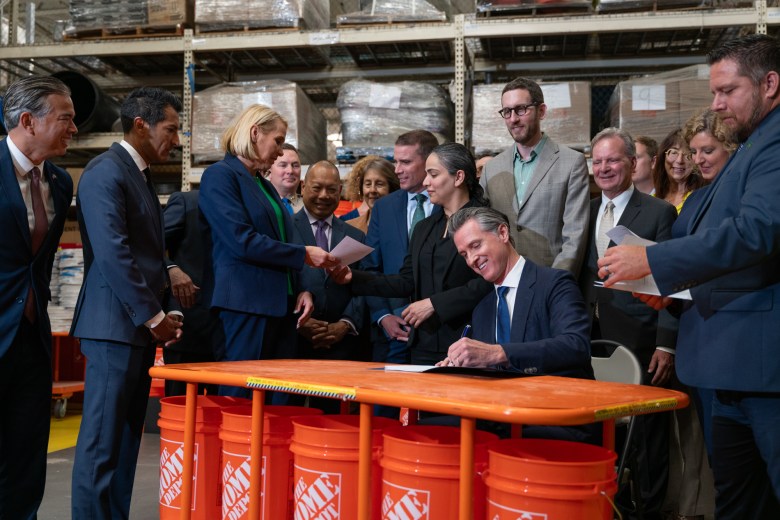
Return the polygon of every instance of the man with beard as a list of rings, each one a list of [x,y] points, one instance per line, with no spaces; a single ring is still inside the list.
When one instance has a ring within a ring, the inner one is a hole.
[[[688,385],[715,390],[712,406],[712,465],[717,492],[716,517],[720,519],[759,519],[780,518],[780,340],[780,208],[777,203],[780,198],[780,108],[780,47],[774,38],[764,35],[752,35],[725,42],[709,54],[712,109],[721,114],[724,122],[734,129],[742,145],[708,189],[688,226],[688,236],[647,247],[625,246],[610,248],[598,264],[606,286],[652,274],[663,296],[689,288],[693,302],[683,305],[678,335],[677,372],[681,381]],[[646,296],[641,298],[658,310],[672,302],[668,297]]]
[[[540,85],[526,78],[517,78],[504,87],[501,100],[502,107],[499,111],[515,143],[484,166],[484,171],[480,181],[493,208],[509,216],[512,225],[510,231],[519,253],[538,264],[567,270],[578,276],[584,254],[589,214],[589,181],[586,163],[582,154],[558,144],[549,136],[541,131],[541,120],[545,117],[547,108]]]

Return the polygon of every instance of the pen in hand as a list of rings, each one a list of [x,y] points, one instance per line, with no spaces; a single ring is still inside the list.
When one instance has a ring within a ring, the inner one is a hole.
[[[468,336],[470,333],[472,328],[470,324],[467,324],[462,331],[461,338],[469,337]],[[449,359],[448,366],[454,366],[454,364],[451,359],[450,361]]]

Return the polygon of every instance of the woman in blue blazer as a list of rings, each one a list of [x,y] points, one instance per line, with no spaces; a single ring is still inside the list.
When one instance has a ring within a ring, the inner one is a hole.
[[[309,292],[299,290],[297,275],[305,264],[315,267],[334,267],[337,263],[336,258],[317,247],[292,244],[292,221],[274,187],[262,175],[283,152],[282,148],[287,130],[287,123],[278,113],[263,105],[256,104],[248,107],[233,120],[222,136],[221,145],[226,152],[223,160],[208,167],[202,176],[199,205],[207,247],[203,300],[219,313],[225,332],[226,341],[224,359],[229,361],[283,358],[295,358],[297,349],[296,328],[308,319],[313,309],[313,301]],[[245,389],[224,387],[219,390],[221,395],[249,395]]]

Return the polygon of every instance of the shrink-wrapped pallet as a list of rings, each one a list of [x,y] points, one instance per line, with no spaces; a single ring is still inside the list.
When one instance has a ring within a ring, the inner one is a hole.
[[[625,129],[633,135],[648,135],[659,142],[670,132],[683,125],[694,112],[711,104],[712,96],[709,87],[709,67],[705,65],[696,65],[660,74],[651,75],[620,82],[615,89],[610,100],[611,125]]]
[[[582,13],[583,8],[589,12],[592,7],[592,0],[477,0],[476,8],[478,12],[489,13],[500,13],[503,11],[510,11],[540,9],[555,9],[556,12],[561,12],[565,13],[568,8]]]
[[[190,24],[192,20],[193,0],[69,0],[70,23],[66,29],[66,34],[77,34],[81,32],[105,30],[109,32],[126,32],[130,30],[139,29],[165,27],[173,27]]]
[[[342,140],[344,146],[353,148],[392,147],[400,134],[417,129],[424,129],[433,133],[441,143],[451,141],[453,136],[453,108],[449,97],[444,90],[437,86],[429,83],[405,81],[401,82],[381,83],[363,80],[353,80],[344,84],[339,91],[337,103],[341,118]]]
[[[327,158],[325,119],[315,105],[295,83],[281,80],[268,80],[266,81],[226,83],[209,88],[195,94],[193,98],[192,123],[192,152],[195,162],[209,162],[222,159],[224,152],[219,148],[220,137],[233,118],[248,106],[257,103],[270,106],[287,120],[288,126],[286,141],[299,149],[302,164],[310,164]]]
[[[360,11],[347,13],[337,16],[338,25],[355,24],[421,22],[445,22],[451,11],[451,0],[370,0],[363,3],[364,7]]]
[[[645,10],[650,11],[666,9],[707,8],[722,8],[749,7],[753,5],[753,0],[599,0],[596,9],[600,12],[635,10],[640,11]]]
[[[590,82],[575,82],[540,83],[547,108],[546,116],[541,124],[543,131],[558,143],[575,148],[582,148],[590,142],[591,113]],[[474,85],[473,92],[472,140],[476,155],[500,152],[512,144],[512,139],[506,127],[505,120],[497,113],[501,106],[501,97],[504,83],[487,85]]]
[[[321,0],[196,0],[195,7],[195,21],[200,30],[228,30],[278,27],[282,28],[286,27],[311,29],[326,28],[330,26],[330,2]]]

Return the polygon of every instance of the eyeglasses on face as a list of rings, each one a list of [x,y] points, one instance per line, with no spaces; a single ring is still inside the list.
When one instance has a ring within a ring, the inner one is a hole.
[[[532,107],[538,106],[538,103],[533,103],[529,104],[523,104],[512,107],[506,107],[497,111],[504,119],[509,119],[513,113],[517,116],[524,116],[528,111]]]
[[[680,150],[672,148],[665,152],[666,157],[672,162],[678,159],[678,157],[682,154],[683,160],[688,161],[692,161],[692,153],[688,151],[689,152],[681,152]]]

